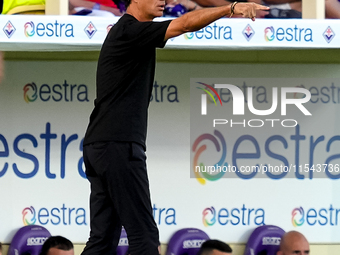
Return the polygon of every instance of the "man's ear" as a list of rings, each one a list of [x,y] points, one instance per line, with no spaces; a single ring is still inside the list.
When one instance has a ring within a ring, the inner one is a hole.
[[[275,254],[278,255],[283,255],[283,252],[281,251],[279,251]]]

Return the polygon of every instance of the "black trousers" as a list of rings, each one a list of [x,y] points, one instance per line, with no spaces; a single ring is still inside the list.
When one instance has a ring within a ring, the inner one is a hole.
[[[127,233],[129,244],[129,250],[131,255],[158,255],[159,235],[156,223],[153,218],[146,166],[146,156],[143,148],[140,144],[131,142],[99,142],[84,146],[83,153],[86,170],[86,174],[91,185],[90,204],[90,236],[82,255],[111,255],[116,254],[116,249],[119,241],[122,225]]]

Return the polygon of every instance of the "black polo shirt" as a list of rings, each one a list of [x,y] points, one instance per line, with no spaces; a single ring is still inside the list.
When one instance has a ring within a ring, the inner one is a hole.
[[[148,108],[152,91],[154,79],[156,47],[164,47],[166,43],[164,39],[167,28],[171,21],[157,22],[139,22],[136,18],[126,13],[111,29],[106,38],[103,44],[98,62],[97,71],[97,92],[95,102],[95,107],[90,117],[90,122],[84,140],[84,145],[101,141],[132,141],[142,144],[145,149],[145,144],[147,129]]]

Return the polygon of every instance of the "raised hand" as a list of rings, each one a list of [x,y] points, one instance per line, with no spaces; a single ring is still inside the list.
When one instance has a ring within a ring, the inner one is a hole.
[[[256,12],[260,10],[265,11],[269,11],[270,8],[266,6],[254,3],[234,3],[233,6],[232,14],[239,15],[240,15],[245,18],[249,18],[255,21],[256,13]]]

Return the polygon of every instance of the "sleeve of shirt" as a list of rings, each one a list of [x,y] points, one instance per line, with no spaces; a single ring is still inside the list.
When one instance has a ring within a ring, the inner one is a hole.
[[[130,32],[133,32],[134,36],[134,41],[136,42],[136,46],[143,47],[149,47],[147,46],[154,47],[162,48],[165,46],[166,42],[164,40],[167,29],[171,21],[172,20],[166,20],[168,21],[156,22],[153,21],[149,22],[138,22],[138,21],[131,25],[131,29]]]

